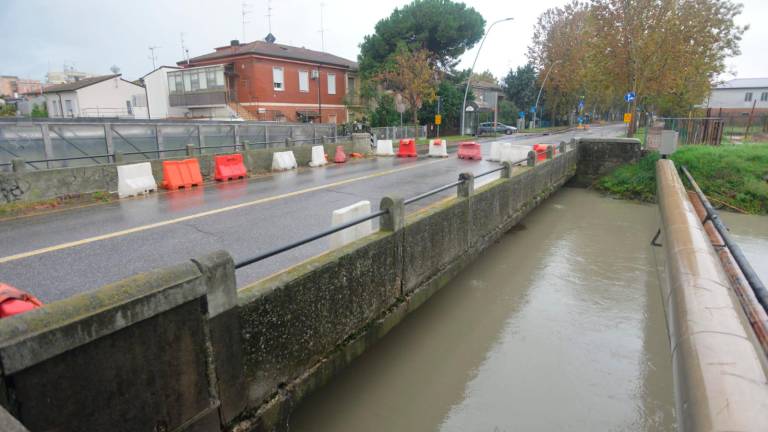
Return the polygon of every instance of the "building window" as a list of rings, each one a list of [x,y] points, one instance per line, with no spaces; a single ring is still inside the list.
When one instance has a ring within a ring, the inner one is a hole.
[[[768,92],[762,92],[761,95],[761,102],[763,102],[768,101]]]
[[[189,74],[190,80],[190,85],[191,91],[196,91],[201,89],[200,84],[199,78],[199,74],[196,71]]]
[[[130,115],[134,114],[133,113],[132,104],[131,106],[131,101],[126,101],[127,114]]]
[[[65,100],[66,111],[67,115],[72,116],[73,116],[73,105],[71,100]]]
[[[274,90],[280,91],[284,91],[284,75],[282,67],[273,67],[273,86]]]
[[[327,83],[328,89],[328,94],[331,95],[336,94],[336,76],[335,74],[329,73],[330,74],[327,74],[328,85]]]
[[[309,72],[305,70],[301,70],[298,72],[299,76],[299,91],[302,92],[309,92]]]
[[[746,93],[745,94],[745,102],[751,102],[752,100],[753,93],[752,92],[748,92]]]

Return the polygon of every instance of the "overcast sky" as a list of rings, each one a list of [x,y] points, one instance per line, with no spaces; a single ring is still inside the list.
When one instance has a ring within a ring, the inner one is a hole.
[[[66,0],[0,0],[0,74],[42,79],[48,70],[61,70],[63,64],[72,65],[78,70],[104,75],[116,64],[127,79],[137,79],[153,69],[148,47],[157,45],[158,64],[172,65],[182,59],[181,32],[191,56],[204,54],[235,39],[242,39],[241,0]],[[272,32],[280,43],[321,50],[320,18],[321,2],[324,3],[325,51],[354,60],[364,35],[372,33],[377,21],[409,1],[313,0],[273,0],[272,5]],[[476,71],[489,69],[500,79],[509,69],[526,63],[525,53],[537,17],[548,8],[566,4],[567,0],[514,1],[504,0],[471,0],[466,2],[480,12],[488,22],[511,16],[516,20],[497,24],[489,35],[478,61]],[[744,0],[745,9],[738,22],[753,25],[745,35],[741,46],[743,54],[728,61],[728,67],[740,77],[768,77],[768,57],[765,53],[765,45],[768,40],[768,0]],[[268,32],[268,0],[249,0],[245,40],[262,39]],[[470,67],[476,52],[477,47],[463,55],[461,66]]]

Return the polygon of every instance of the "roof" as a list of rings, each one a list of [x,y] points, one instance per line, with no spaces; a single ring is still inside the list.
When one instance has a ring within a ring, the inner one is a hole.
[[[471,82],[470,86],[474,88],[479,88],[495,90],[500,92],[504,90],[496,83],[494,83],[486,81],[474,81],[476,82]]]
[[[52,93],[73,91],[99,83],[116,77],[120,77],[122,74],[110,74],[112,75],[94,76],[96,77],[85,78],[69,83],[55,85],[48,87],[43,90],[43,93]]]
[[[162,65],[157,67],[140,78],[138,79],[140,80],[144,79],[144,78],[153,73],[157,71],[165,68],[177,70],[183,68],[176,66],[174,66]]]
[[[303,61],[341,67],[356,70],[357,68],[357,63],[328,53],[303,48],[257,40],[253,42],[232,46],[217,47],[215,52],[192,58],[188,61],[191,63],[249,54],[270,57]],[[185,61],[176,63],[180,65],[187,62]]]
[[[733,79],[725,82],[716,86],[715,89],[729,89],[752,88],[768,88],[768,78],[741,78],[739,79]]]

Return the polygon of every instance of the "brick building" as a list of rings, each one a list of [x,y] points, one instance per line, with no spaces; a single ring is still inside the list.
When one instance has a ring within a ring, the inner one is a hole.
[[[42,83],[38,80],[20,78],[16,76],[0,76],[0,96],[17,97],[24,95],[38,95],[42,93]]]
[[[188,107],[192,113],[196,107],[200,113],[206,107],[212,109],[223,104],[242,118],[253,120],[304,122],[343,123],[350,120],[350,109],[354,110],[358,103],[357,63],[328,53],[263,41],[258,41],[242,44],[235,40],[229,45],[217,48],[214,52],[177,63],[182,69],[167,71],[170,107]]]

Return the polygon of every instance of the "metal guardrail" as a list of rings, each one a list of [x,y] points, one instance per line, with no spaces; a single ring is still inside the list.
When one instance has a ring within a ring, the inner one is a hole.
[[[273,249],[255,256],[235,263],[235,269],[237,269],[253,264],[284,252],[301,246],[364,222],[380,217],[388,213],[389,209],[383,209],[330,228],[300,240]],[[469,179],[460,174],[457,181],[435,188],[423,193],[404,200],[403,204],[408,205],[437,194],[465,183]],[[520,164],[529,162],[532,156],[535,160],[538,155],[546,153],[546,151],[529,151],[528,157],[508,163],[512,166],[516,166]],[[502,171],[506,168],[503,164],[502,166],[474,175],[474,178],[478,178]],[[566,152],[567,148],[568,143],[566,143]]]

